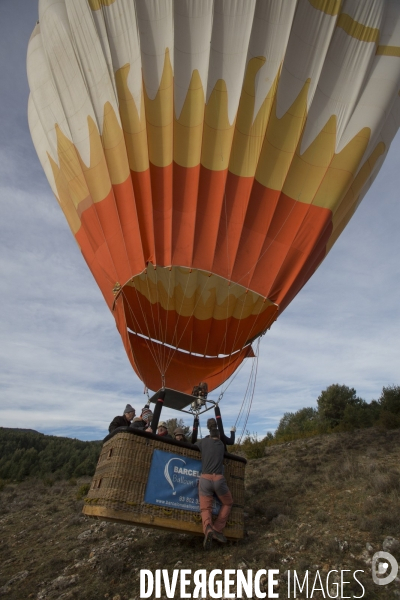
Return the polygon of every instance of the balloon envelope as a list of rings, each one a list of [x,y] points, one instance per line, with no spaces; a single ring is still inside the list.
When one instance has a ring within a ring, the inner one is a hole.
[[[86,261],[114,317],[133,369],[151,390],[164,385],[188,392],[200,381],[207,381],[211,390],[219,385],[252,353],[251,342],[268,329],[319,266],[354,213],[381,166],[400,122],[400,3],[395,0],[39,0],[39,20],[29,42],[27,64],[30,93],[28,115],[33,142],[51,186]]]

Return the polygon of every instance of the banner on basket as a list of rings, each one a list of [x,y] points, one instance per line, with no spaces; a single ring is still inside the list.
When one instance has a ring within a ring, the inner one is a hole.
[[[198,489],[198,481],[201,474],[201,461],[176,454],[155,449],[153,453],[144,500],[147,503],[168,508],[173,508],[186,510],[196,512],[200,512]],[[215,497],[213,505],[213,514],[218,514],[220,508],[220,504]]]

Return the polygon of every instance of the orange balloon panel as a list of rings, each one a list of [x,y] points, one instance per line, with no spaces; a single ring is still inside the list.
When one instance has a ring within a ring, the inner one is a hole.
[[[190,394],[193,388],[193,381],[207,381],[209,390],[213,390],[222,384],[237,369],[244,359],[254,357],[251,345],[233,356],[225,358],[204,358],[176,351],[165,373],[165,386],[174,389]],[[158,360],[155,344],[149,344],[144,340],[135,335],[129,334],[130,344],[135,361],[134,367],[139,377],[148,384],[148,388],[156,390],[160,383],[159,375],[151,365]]]
[[[136,335],[129,333],[126,340],[128,344],[127,351],[128,355],[131,359],[132,365],[138,376],[147,384],[149,388],[155,390],[163,383],[167,387],[191,394],[193,387],[193,381],[202,381],[207,380],[209,390],[213,390],[225,382],[240,365],[245,358],[253,358],[254,354],[250,345],[232,356],[224,358],[210,357],[201,357],[191,354],[187,354],[180,351],[170,349],[148,341]],[[154,369],[153,364],[161,364],[163,360],[166,364],[165,379],[160,381],[159,373]]]
[[[183,352],[145,339],[128,331],[125,320],[125,313],[121,302],[117,303],[115,312],[117,327],[120,332],[128,357],[137,375],[147,384],[149,388],[155,390],[162,385],[190,394],[193,388],[193,381],[202,381],[206,380],[211,391],[223,383],[238,368],[245,358],[253,358],[254,354],[251,345],[230,356],[223,357],[203,357]],[[162,369],[165,374],[165,379],[160,381],[159,373]],[[155,363],[159,368],[154,368]]]

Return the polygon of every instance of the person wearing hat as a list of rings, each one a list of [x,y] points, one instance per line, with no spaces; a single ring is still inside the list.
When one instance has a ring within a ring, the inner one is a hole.
[[[168,432],[167,423],[164,421],[160,421],[158,424],[157,432],[157,436],[164,437],[164,438],[173,439],[171,435]]]
[[[200,449],[201,455],[201,475],[199,481],[199,499],[203,530],[205,535],[203,545],[206,550],[210,550],[213,540],[226,543],[226,538],[222,533],[232,508],[233,503],[233,499],[225,478],[223,474],[223,464],[225,448],[220,438],[220,434],[217,427],[210,428],[210,435],[200,440],[197,440],[195,444]],[[214,493],[222,504],[218,515],[215,521],[212,520],[212,514]]]
[[[174,430],[173,435],[176,441],[185,442],[189,441],[186,438],[184,429],[180,427],[179,427]]]
[[[141,429],[145,431],[149,431],[152,432],[150,425],[151,421],[153,417],[153,414],[148,405],[145,405],[141,412],[141,416],[134,419],[130,427]]]
[[[108,429],[110,434],[116,429],[120,427],[126,427],[130,426],[132,420],[135,416],[135,409],[128,403],[125,408],[123,416],[116,416],[110,424]]]

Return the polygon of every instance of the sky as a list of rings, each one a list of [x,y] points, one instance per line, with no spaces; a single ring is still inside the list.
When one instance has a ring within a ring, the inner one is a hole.
[[[0,0],[0,378],[0,426],[36,429],[43,433],[87,440],[100,439],[106,435],[109,422],[130,402],[138,411],[144,404],[143,386],[130,366],[114,321],[84,261],[46,180],[31,141],[27,120],[26,47],[37,18],[36,0]],[[319,269],[261,341],[257,382],[246,430],[261,437],[276,428],[283,414],[316,404],[319,393],[334,382],[355,388],[359,396],[368,401],[378,398],[384,385],[400,384],[400,235],[400,138],[397,134],[382,169],[351,222]],[[221,405],[225,429],[236,423],[253,363],[249,359],[225,392]],[[182,415],[166,410],[163,418]],[[242,417],[238,423],[238,434],[244,428]],[[218,398],[218,389],[211,397]],[[190,416],[183,418],[190,425]]]

